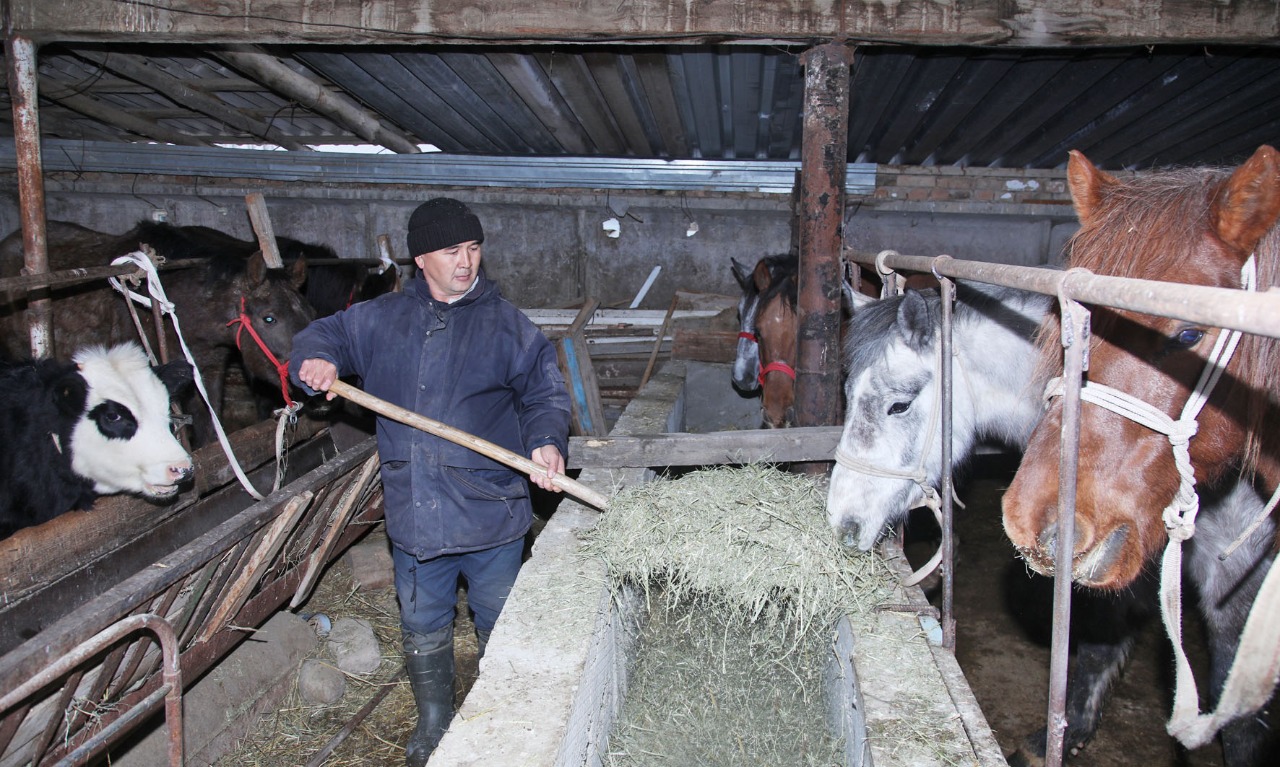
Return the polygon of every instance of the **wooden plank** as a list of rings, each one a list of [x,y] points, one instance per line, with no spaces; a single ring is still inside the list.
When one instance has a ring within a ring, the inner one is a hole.
[[[738,331],[704,330],[684,329],[676,328],[671,353],[672,358],[705,362],[728,363],[735,359],[738,339]]]
[[[291,609],[298,607],[310,594],[311,589],[320,572],[320,568],[329,561],[331,551],[339,536],[345,528],[349,517],[356,507],[357,500],[363,495],[379,465],[378,455],[376,453],[368,458],[356,478],[347,485],[328,523],[328,528],[321,543],[313,549],[308,561],[307,568],[290,604]]]
[[[571,424],[573,434],[601,436],[607,434],[607,426],[600,401],[599,384],[583,332],[585,325],[593,316],[599,304],[598,299],[591,298],[586,301],[564,335],[557,343],[558,357],[572,403]]]
[[[253,228],[261,251],[268,268],[273,269],[282,269],[283,265],[272,225],[268,213],[264,196],[257,192],[246,195],[246,203]]]
[[[687,466],[704,466],[720,464],[779,463],[832,460],[843,427],[802,427],[798,428],[712,432],[703,434],[669,433],[620,437],[570,437],[568,468],[609,468]]]
[[[196,642],[204,642],[224,627],[227,622],[243,605],[266,568],[274,564],[276,556],[294,527],[315,496],[314,492],[308,490],[294,496],[287,501],[279,515],[263,533],[245,569],[241,570],[236,580],[222,597],[222,601],[213,616],[206,624]]]
[[[326,43],[348,45],[371,43],[438,44],[516,43],[520,41],[645,42],[692,43],[772,40],[811,44],[814,39],[871,39],[886,44],[949,45],[1014,45],[1044,47],[1195,43],[1273,43],[1280,35],[1280,25],[1271,2],[1232,3],[1228,14],[1218,4],[1177,0],[1044,0],[1034,3],[980,0],[951,4],[857,0],[837,4],[815,0],[714,0],[683,4],[674,15],[669,0],[547,0],[537,3],[483,0],[460,3],[424,3],[420,0],[386,0],[375,3],[320,3],[216,4],[221,12],[192,13],[188,4],[149,3],[122,8],[119,0],[84,0],[57,2],[46,0],[8,0],[9,33],[27,36],[39,42],[80,40],[155,43]]]

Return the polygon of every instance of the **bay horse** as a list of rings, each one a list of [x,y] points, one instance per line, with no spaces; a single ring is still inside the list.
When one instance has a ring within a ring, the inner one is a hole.
[[[845,331],[846,419],[830,481],[827,508],[830,525],[846,546],[868,552],[938,488],[942,476],[940,362],[941,298],[937,290],[912,291],[876,301],[854,296],[854,311]],[[1054,299],[1035,293],[960,281],[953,319],[953,470],[963,467],[982,441],[994,440],[1021,451],[1041,414],[1041,398],[1034,386],[1036,351],[1034,337]],[[1098,729],[1105,693],[1124,665],[1140,631],[1155,612],[1154,581],[1148,579],[1121,594],[1081,593],[1074,602],[1066,738],[1067,749],[1081,748]],[[1047,732],[1043,730],[1024,738],[1010,762],[1017,765],[1043,762]],[[1050,587],[1043,577],[1032,583],[1018,573],[1016,600],[1043,599]],[[1045,625],[1030,627],[1041,634]]]
[[[799,259],[794,253],[765,256],[751,268],[731,258],[734,275],[742,291],[739,301],[740,329],[733,371],[733,385],[742,392],[761,392],[763,422],[770,428],[789,426],[793,419],[796,337],[796,313]]]
[[[262,381],[280,394],[283,384],[276,361],[287,362],[294,334],[311,321],[315,313],[299,291],[306,278],[306,259],[298,258],[289,270],[269,270],[256,246],[246,254],[245,243],[204,227],[180,227],[144,221],[120,236],[97,232],[73,223],[50,221],[46,230],[51,271],[109,265],[114,259],[146,246],[167,260],[203,259],[199,265],[160,273],[165,292],[175,306],[186,341],[199,368],[213,408],[221,413],[228,367],[240,363],[250,381]],[[50,289],[54,304],[53,340],[55,349],[72,349],[94,344],[114,344],[139,338],[123,297],[102,283],[94,282]],[[29,354],[25,317],[26,293],[0,296],[0,340],[13,357]],[[0,241],[0,276],[16,276],[24,265],[20,230]],[[206,407],[190,407],[194,423],[193,447],[206,444],[215,438]],[[165,325],[173,355],[181,354],[171,323]],[[264,342],[265,350],[249,340],[249,328]],[[154,337],[153,324],[144,315],[142,326]]]
[[[1081,415],[1072,577],[1079,583],[1109,590],[1126,589],[1166,544],[1180,557],[1180,541],[1193,531],[1186,570],[1197,587],[1211,647],[1210,700],[1217,704],[1255,596],[1273,561],[1276,532],[1274,520],[1266,517],[1250,536],[1243,533],[1265,507],[1263,500],[1280,481],[1280,431],[1274,427],[1280,395],[1280,341],[1245,334],[1198,418],[1198,425],[1181,423],[1195,483],[1202,493],[1227,499],[1195,517],[1193,529],[1174,517],[1169,521],[1179,534],[1172,542],[1164,518],[1189,485],[1178,471],[1169,437],[1094,405],[1087,393],[1101,385],[1140,400],[1173,420],[1190,398],[1221,330],[1174,319],[1100,308],[1093,312],[1087,383]],[[1229,288],[1242,286],[1242,270],[1252,258],[1260,291],[1276,285],[1280,254],[1280,153],[1264,145],[1236,170],[1187,169],[1159,172],[1124,181],[1096,168],[1081,152],[1071,152],[1067,179],[1081,227],[1069,244],[1068,264],[1100,274]],[[1054,569],[1061,403],[1055,400],[1033,433],[1021,465],[1003,501],[1004,526],[1011,540],[1032,568],[1049,575]],[[1267,726],[1255,715],[1242,715],[1221,730],[1224,756],[1229,765],[1262,764]],[[1056,318],[1048,320],[1041,366],[1051,375],[1061,370]],[[1194,748],[1213,736],[1210,732],[1181,740]],[[1226,548],[1243,535],[1243,545],[1228,556]]]

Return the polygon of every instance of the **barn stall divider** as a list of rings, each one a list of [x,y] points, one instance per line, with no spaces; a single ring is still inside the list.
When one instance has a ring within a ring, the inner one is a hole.
[[[934,257],[906,256],[887,249],[874,256],[846,251],[845,259],[875,269],[885,277],[885,290],[895,290],[899,282],[896,272],[930,273],[939,280],[944,298],[941,379],[943,383],[943,522],[942,566],[943,570],[944,628],[950,616],[953,565],[950,462],[947,453],[951,442],[952,356],[949,352],[952,329],[950,307],[957,278],[1036,292],[1058,297],[1065,320],[1060,324],[1064,358],[1060,472],[1060,513],[1057,520],[1057,551],[1074,551],[1075,489],[1079,457],[1079,426],[1083,373],[1087,368],[1089,312],[1083,303],[1190,321],[1212,327],[1280,338],[1280,294],[1098,275],[1080,267],[1066,271],[955,259],[947,254]],[[1065,760],[1063,741],[1067,726],[1066,710],[1072,581],[1072,567],[1064,567],[1059,555],[1055,563],[1053,620],[1048,715],[1049,729],[1045,765],[1059,767]],[[1260,609],[1275,611],[1280,605],[1264,604]]]
[[[0,765],[82,764],[140,724],[166,700],[167,717],[174,719],[173,695],[225,656],[278,609],[304,600],[324,567],[382,517],[375,444],[371,437],[339,451],[328,429],[303,417],[288,456],[287,484],[256,503],[230,474],[217,444],[196,452],[198,485],[171,507],[156,508],[136,499],[104,498],[93,511],[66,514],[41,527],[24,530],[0,544],[6,602],[0,609],[0,690]],[[232,435],[256,485],[270,487],[277,471],[271,434],[276,425],[268,422]],[[170,728],[170,763],[181,764],[182,730],[176,718]],[[24,567],[23,558],[50,547],[63,553]],[[70,543],[88,541],[78,553]]]

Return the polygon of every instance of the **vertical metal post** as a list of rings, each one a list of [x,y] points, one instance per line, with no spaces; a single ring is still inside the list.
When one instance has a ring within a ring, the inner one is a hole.
[[[840,338],[842,229],[846,180],[851,47],[835,43],[817,46],[804,53],[805,79],[800,208],[800,267],[798,281],[798,336],[796,374],[796,423],[801,426],[836,425],[841,421]]]
[[[8,61],[8,86],[12,103],[21,225],[23,233],[24,266],[27,274],[43,274],[49,271],[45,225],[45,206],[38,112],[38,75],[35,44],[31,39],[9,33],[6,37],[6,57]],[[45,358],[53,355],[52,322],[52,307],[48,287],[29,293],[27,309],[31,353],[34,357]]]
[[[953,484],[952,465],[953,413],[953,314],[955,295],[955,283],[947,278],[939,277],[942,313],[940,345],[941,353],[941,367],[939,384],[942,388],[941,469],[940,489],[942,518],[941,566],[942,570],[942,603],[941,622],[944,648],[955,651],[954,588]]]
[[[1064,762],[1064,739],[1068,724],[1065,713],[1067,696],[1075,516],[1082,377],[1087,367],[1090,314],[1082,305],[1067,297],[1065,280],[1060,289],[1064,354],[1064,390],[1061,419],[1057,535],[1055,551],[1054,597],[1045,767],[1060,767]]]

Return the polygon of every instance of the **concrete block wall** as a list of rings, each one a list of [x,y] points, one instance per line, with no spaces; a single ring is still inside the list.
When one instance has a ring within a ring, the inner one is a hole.
[[[666,309],[677,290],[737,294],[730,258],[746,262],[790,250],[792,221],[789,194],[638,191],[634,190],[541,190],[382,184],[317,184],[181,176],[49,173],[45,180],[47,217],[119,235],[140,220],[162,218],[172,224],[208,226],[247,240],[253,235],[243,198],[251,192],[264,194],[276,234],[331,246],[342,257],[375,258],[378,235],[388,235],[395,257],[408,259],[403,227],[415,205],[430,197],[449,194],[470,204],[485,223],[485,266],[511,300],[523,307],[567,306],[584,296],[598,297],[605,305],[629,305],[656,266],[662,268],[639,308]],[[872,194],[849,196],[846,208],[846,244],[873,253],[888,248],[914,255],[950,255],[1020,264],[1052,263],[1075,226],[1062,172],[882,166]],[[19,225],[16,178],[0,174],[0,233],[13,232]],[[619,236],[611,238],[602,224],[612,218],[619,222]]]

